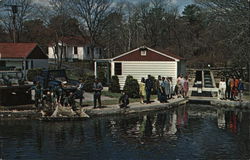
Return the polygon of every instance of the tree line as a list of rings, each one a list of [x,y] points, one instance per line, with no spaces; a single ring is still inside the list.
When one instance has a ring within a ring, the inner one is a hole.
[[[141,1],[136,3],[131,1],[97,0],[51,0],[41,3],[36,3],[31,0],[17,0],[18,10],[16,17],[15,33],[17,42],[35,42],[44,47],[45,51],[48,44],[55,43],[59,41],[61,37],[72,36],[77,36],[88,37],[90,43],[91,53],[97,44],[103,46],[103,53],[105,58],[112,57],[143,45],[157,49],[170,49],[175,53],[187,59],[189,67],[199,67],[209,64],[212,66],[224,67],[229,66],[236,68],[245,79],[249,78],[250,52],[250,2],[247,0],[194,0],[194,4],[187,5],[181,13],[177,6],[173,6],[170,0],[155,0]],[[13,15],[10,9],[6,4],[10,3],[10,0],[2,0],[0,3],[0,42],[13,42]],[[59,62],[62,55],[58,47],[54,48]]]

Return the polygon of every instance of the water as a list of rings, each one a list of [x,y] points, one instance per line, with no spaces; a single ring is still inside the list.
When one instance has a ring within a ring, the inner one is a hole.
[[[71,122],[58,122],[20,121],[0,121],[0,159],[43,159],[74,159],[129,160],[138,160],[143,159],[147,160],[184,159],[250,159],[250,113],[246,111],[217,109],[211,106],[198,106],[193,105],[189,106],[183,106],[169,111],[119,117],[114,117],[98,118],[85,121]]]

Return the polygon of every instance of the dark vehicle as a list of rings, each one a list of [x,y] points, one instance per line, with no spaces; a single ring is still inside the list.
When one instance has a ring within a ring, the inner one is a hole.
[[[79,81],[73,80],[68,78],[65,70],[61,69],[62,70],[46,70],[42,71],[41,75],[37,76],[34,80],[35,81],[39,81],[43,88],[46,89],[52,88],[61,84],[64,82],[66,82],[66,85],[64,85],[64,90],[71,91],[75,91],[79,83]]]
[[[32,85],[24,82],[24,74],[21,72],[23,71],[0,71],[0,105],[6,106],[19,105],[32,104],[33,102],[31,99],[31,94],[27,94],[26,92]]]

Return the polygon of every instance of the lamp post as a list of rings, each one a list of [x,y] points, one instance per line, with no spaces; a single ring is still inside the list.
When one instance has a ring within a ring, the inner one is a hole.
[[[11,7],[12,15],[14,16],[12,16],[13,30],[13,43],[16,43],[16,15],[18,12],[18,7],[22,7],[20,5],[14,4],[9,4],[5,5],[7,7]]]

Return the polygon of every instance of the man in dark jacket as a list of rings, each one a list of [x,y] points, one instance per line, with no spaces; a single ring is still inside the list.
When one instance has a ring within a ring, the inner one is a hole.
[[[128,108],[129,101],[129,97],[127,93],[126,92],[122,92],[122,94],[120,98],[119,99],[120,108]]]
[[[148,75],[148,79],[147,77],[145,84],[146,94],[146,100],[147,102],[145,103],[150,103],[150,101],[151,91],[153,87],[153,83],[151,79],[151,77],[152,76]]]
[[[99,107],[101,107],[101,92],[103,88],[102,84],[96,77],[94,84],[93,83],[94,98],[94,108],[96,108],[96,102],[98,99]]]

